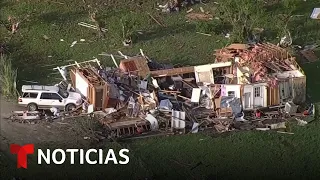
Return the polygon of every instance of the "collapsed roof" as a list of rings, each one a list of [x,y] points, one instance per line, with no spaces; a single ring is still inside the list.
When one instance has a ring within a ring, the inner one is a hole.
[[[248,72],[252,82],[269,82],[276,78],[271,73],[282,73],[286,71],[298,70],[302,71],[299,66],[296,62],[294,57],[291,56],[287,50],[277,46],[270,43],[263,43],[261,44],[250,45],[242,44],[232,44],[229,46],[222,49],[216,50],[215,54],[216,58],[216,62],[224,62],[232,60],[235,60],[235,62],[239,68],[248,68],[250,72]]]

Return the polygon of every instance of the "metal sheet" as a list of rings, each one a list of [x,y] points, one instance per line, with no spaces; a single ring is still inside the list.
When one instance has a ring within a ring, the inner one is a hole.
[[[312,13],[310,17],[312,18],[310,19],[320,19],[320,8],[314,8]]]

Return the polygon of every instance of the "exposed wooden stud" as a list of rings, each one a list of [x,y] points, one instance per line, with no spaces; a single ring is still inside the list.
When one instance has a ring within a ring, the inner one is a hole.
[[[117,64],[115,59],[113,55],[112,54],[110,55],[114,63],[117,68],[119,67],[118,64]]]

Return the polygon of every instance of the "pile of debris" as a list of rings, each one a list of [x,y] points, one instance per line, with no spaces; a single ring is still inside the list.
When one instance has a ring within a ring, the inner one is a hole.
[[[175,12],[179,12],[182,8],[186,8],[192,5],[197,3],[201,3],[204,4],[204,2],[200,0],[172,0],[163,5],[158,5],[161,11],[166,13]],[[187,13],[186,18],[191,21],[208,21],[213,20],[213,15],[211,15],[209,11],[205,11],[204,8],[200,7],[200,11],[202,12],[193,12],[193,8],[191,8],[186,11]]]
[[[202,1],[200,0],[170,0],[164,5],[162,5],[158,4],[158,6],[162,11],[163,12],[168,12],[166,13],[177,11],[178,13],[181,9],[181,8],[189,6],[194,4],[199,3]]]
[[[154,132],[167,133],[195,133],[205,130],[219,133],[234,130],[266,130],[284,128],[288,118],[299,117],[299,124],[305,124],[305,121],[300,119],[315,114],[313,105],[300,110],[296,104],[303,104],[305,100],[305,75],[294,59],[284,49],[268,43],[254,45],[254,46],[234,44],[224,49],[216,51],[216,63],[194,66],[175,66],[168,64],[161,64],[144,55],[142,49],[139,55],[130,57],[119,53],[122,59],[118,65],[114,56],[110,55],[116,67],[103,67],[97,59],[57,68],[66,80],[66,67],[70,68],[71,85],[63,85],[70,87],[82,95],[85,100],[81,108],[84,112],[74,111],[81,115],[91,114],[104,126],[109,138],[115,138],[142,135]],[[271,87],[270,79],[276,81]],[[75,116],[69,112],[69,116]]]

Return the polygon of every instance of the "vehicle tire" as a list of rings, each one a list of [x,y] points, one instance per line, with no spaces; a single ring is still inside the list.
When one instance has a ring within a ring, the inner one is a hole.
[[[76,108],[76,105],[72,104],[67,104],[65,110],[67,111],[71,111]]]
[[[37,104],[33,103],[31,103],[27,105],[28,112],[29,111],[37,111],[38,109],[38,108]]]

